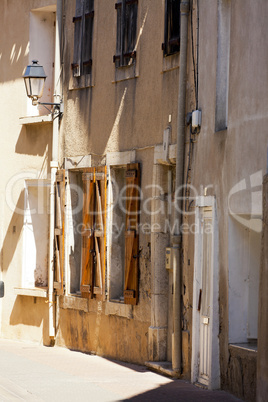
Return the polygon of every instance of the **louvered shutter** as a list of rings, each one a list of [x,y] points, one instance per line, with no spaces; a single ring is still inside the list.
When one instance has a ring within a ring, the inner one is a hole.
[[[64,293],[64,218],[65,196],[65,170],[60,170],[56,173],[55,194],[55,224],[54,235],[55,249],[55,260],[54,283],[54,287],[58,295]]]
[[[138,227],[139,223],[140,203],[140,168],[138,163],[127,164],[126,179],[126,216],[125,239],[125,272],[124,295],[124,303],[129,304],[136,305],[138,301],[138,280],[139,260],[138,256],[139,252],[138,248],[139,242]]]
[[[95,250],[94,245],[94,221],[95,199],[94,169],[95,168],[87,168],[82,175],[83,187],[83,226],[81,234],[82,236],[82,265],[81,286],[80,288],[82,297],[92,297],[93,295],[92,291],[93,287],[93,277],[94,255]]]
[[[76,11],[74,19],[73,17],[74,29],[74,50],[72,67],[73,71],[73,76],[78,77],[81,75],[81,64],[82,40],[83,18],[83,1],[81,0],[76,0]]]
[[[95,170],[95,186],[96,190],[95,219],[94,242],[95,240],[95,254],[94,277],[94,285],[93,292],[96,296],[97,299],[105,299],[105,261],[106,239],[106,172],[106,167],[97,167]]]
[[[83,73],[84,74],[90,74],[91,70],[92,62],[92,48],[93,30],[94,12],[93,7],[94,1],[92,0],[85,0],[84,17],[83,40],[82,39],[83,46],[82,51]]]
[[[136,56],[135,46],[136,46],[137,19],[138,7],[138,0],[123,0],[115,4],[115,8],[117,12],[117,36],[116,55],[114,55],[113,59],[117,67],[132,64]]]
[[[82,297],[94,297],[100,300],[105,298],[105,259],[106,237],[106,167],[86,168],[82,176],[83,182],[83,220],[82,243],[82,270],[81,291]]]

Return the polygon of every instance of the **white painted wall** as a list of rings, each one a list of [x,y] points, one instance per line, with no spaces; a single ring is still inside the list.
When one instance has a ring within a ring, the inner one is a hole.
[[[29,62],[30,65],[33,60],[38,60],[40,65],[43,65],[45,72],[47,76],[43,96],[40,101],[43,102],[53,102],[54,74],[54,67],[55,37],[55,13],[48,9],[49,11],[45,8],[44,10],[32,11],[30,15],[30,31]],[[28,97],[27,104],[27,115],[32,116],[48,114],[48,111],[42,106],[33,106],[31,101]]]
[[[258,298],[259,276],[260,259],[261,233],[259,230],[259,223],[260,219],[251,219],[250,216],[244,217],[244,220],[237,220],[233,217],[229,217],[229,343],[243,343],[248,342],[248,339],[257,339],[258,315]],[[249,222],[246,226],[240,222]]]

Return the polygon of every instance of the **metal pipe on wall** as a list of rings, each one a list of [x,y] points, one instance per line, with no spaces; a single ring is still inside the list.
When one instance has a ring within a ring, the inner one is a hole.
[[[58,152],[59,130],[59,116],[53,116],[52,150],[52,159],[50,164],[51,170],[50,197],[50,227],[49,250],[48,284],[48,293],[49,315],[49,337],[53,343],[55,336],[55,311],[54,288],[54,238],[55,216],[55,184],[56,174],[58,167]],[[61,57],[60,53],[61,33],[62,9],[62,0],[57,0],[56,22],[55,37],[55,50],[54,73],[54,96],[57,102],[61,92],[61,84],[60,80],[61,72]]]
[[[182,0],[180,7],[181,17],[180,40],[180,57],[179,80],[178,108],[177,123],[177,144],[176,167],[176,194],[177,204],[175,208],[174,219],[175,219],[174,232],[172,237],[173,257],[173,326],[172,349],[172,369],[180,375],[182,367],[182,339],[181,316],[181,281],[182,259],[182,236],[180,232],[182,221],[182,212],[183,208],[182,201],[182,189],[184,173],[185,135],[186,86],[187,62],[188,30],[189,0]]]

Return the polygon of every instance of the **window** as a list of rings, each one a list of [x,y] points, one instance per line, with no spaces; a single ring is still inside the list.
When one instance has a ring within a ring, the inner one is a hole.
[[[92,38],[93,34],[94,4],[94,0],[76,0],[76,13],[73,19],[74,25],[74,52],[72,68],[74,77],[78,77],[84,75],[91,74],[92,58]]]
[[[138,248],[139,240],[138,232],[139,226],[140,180],[140,169],[138,163],[132,163],[113,169],[109,173],[109,194],[112,193],[112,199],[107,197],[107,179],[106,166],[91,167],[68,171],[68,180],[66,200],[67,204],[67,217],[64,221],[56,215],[56,252],[60,258],[62,247],[60,235],[63,233],[62,228],[65,230],[68,254],[66,264],[68,271],[66,276],[68,293],[80,295],[84,298],[105,300],[108,292],[110,301],[120,301],[126,304],[138,304],[138,269],[139,263],[138,258],[139,252]],[[61,283],[63,275],[58,264],[56,279],[58,292],[62,289]],[[59,199],[56,205],[59,209],[65,203]],[[59,183],[57,191],[63,197],[64,195]]]
[[[65,187],[66,183],[65,176],[65,170],[58,170],[56,175],[55,186],[55,217],[54,240],[55,254],[54,259],[55,263],[54,274],[54,288],[58,294],[63,294],[65,289],[64,266],[64,232],[65,200]]]
[[[83,223],[81,232],[82,238],[82,257],[81,290],[82,297],[95,298],[100,300],[105,299],[105,286],[106,234],[106,166],[101,166],[96,168],[93,167],[85,169],[82,175],[83,187]]]
[[[117,34],[116,55],[114,56],[114,60],[116,67],[132,65],[136,57],[136,43],[137,21],[138,0],[123,0],[115,4],[115,6],[117,13]]]
[[[49,217],[48,213],[49,203],[49,181],[45,180],[26,180],[25,184],[24,213],[23,238],[23,258],[22,281],[22,287],[26,288],[47,287],[48,283],[47,269],[48,259],[48,255],[49,221]]]
[[[109,185],[109,191],[108,228],[109,237],[108,246],[110,270],[109,293],[109,297],[111,301],[122,301],[126,304],[136,305],[138,302],[138,281],[139,259],[139,229],[140,189],[140,168],[138,163],[132,163],[119,167],[112,167],[110,173],[111,179]]]
[[[217,47],[217,59],[216,82],[216,96],[215,119],[215,132],[221,131],[227,129],[228,121],[228,102],[229,80],[229,68],[230,46],[230,32],[231,10],[231,6],[230,2],[226,0],[218,1],[218,24]]]
[[[166,0],[165,7],[165,32],[164,43],[162,44],[162,48],[165,56],[171,55],[180,51],[180,0]]]
[[[32,10],[30,14],[29,39],[29,47],[28,64],[31,64],[33,59],[39,60],[39,63],[43,66],[47,76],[42,98],[42,102],[53,102],[52,94],[54,93],[52,89],[54,86],[54,71],[53,67],[55,48],[55,26],[56,4],[55,6],[43,7],[36,10]],[[31,99],[25,96],[25,101],[27,98],[27,116],[32,116],[45,115],[49,112],[42,106],[33,106]]]

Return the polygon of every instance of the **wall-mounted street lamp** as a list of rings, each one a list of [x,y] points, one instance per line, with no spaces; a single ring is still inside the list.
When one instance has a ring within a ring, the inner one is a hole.
[[[25,84],[27,95],[32,101],[32,105],[47,105],[54,106],[54,110],[60,114],[62,114],[63,110],[63,105],[62,101],[58,103],[46,103],[38,101],[42,97],[46,78],[47,78],[43,66],[39,65],[37,60],[33,60],[31,65],[28,65],[25,72],[23,76]]]

